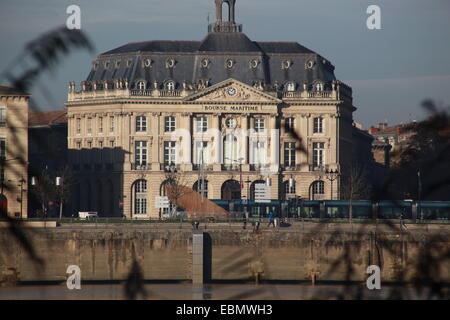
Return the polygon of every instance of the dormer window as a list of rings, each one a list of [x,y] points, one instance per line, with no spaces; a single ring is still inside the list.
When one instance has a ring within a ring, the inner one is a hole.
[[[173,81],[167,81],[165,85],[165,89],[169,91],[171,91],[175,90],[175,82]]]
[[[251,60],[250,63],[250,68],[255,69],[258,67],[260,62],[258,60],[254,59],[255,60]]]
[[[137,84],[137,89],[140,90],[144,90],[146,89],[146,85],[145,81],[138,81]]]
[[[115,67],[117,70],[120,66],[120,62],[118,59],[115,63]]]
[[[203,59],[201,63],[202,68],[208,68],[210,64],[210,60],[208,59]]]
[[[291,68],[291,67],[293,63],[291,60],[286,60],[282,62],[282,69],[286,70]]]
[[[317,82],[314,86],[315,91],[318,91],[319,92],[324,90],[324,84],[321,82]]]
[[[288,82],[285,87],[286,89],[286,91],[291,92],[295,91],[296,89],[296,84],[293,82]]]
[[[152,60],[147,58],[147,60],[146,58],[143,62],[143,66],[149,68],[147,67],[151,67],[152,64]]]
[[[305,68],[308,69],[312,69],[314,65],[314,62],[312,60],[308,60],[305,64]]]
[[[93,65],[93,69],[96,71],[98,69],[99,63],[98,62],[94,62]]]
[[[171,58],[170,58],[166,60],[166,68],[174,68],[174,67],[176,63],[175,59]]]
[[[131,67],[132,61],[133,60],[127,60],[126,65],[127,68]]]
[[[109,69],[110,63],[111,62],[107,61],[104,63],[104,68],[107,69]]]
[[[232,59],[228,59],[225,64],[226,68],[230,69],[233,68],[235,63],[234,62]]]

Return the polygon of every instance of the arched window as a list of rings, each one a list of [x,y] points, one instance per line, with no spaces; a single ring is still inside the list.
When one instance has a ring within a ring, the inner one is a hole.
[[[171,91],[175,90],[175,82],[173,81],[167,81],[165,85],[165,89],[169,91]]]
[[[288,181],[284,182],[284,190],[286,195],[295,195],[296,191],[296,183],[295,179],[291,178]]]
[[[137,84],[137,86],[136,86],[138,90],[145,90],[146,88],[146,86],[145,81],[138,81]]]
[[[195,182],[193,186],[193,190],[204,196],[206,198],[208,198],[208,181],[204,179],[203,180],[199,180]]]
[[[320,180],[313,182],[310,187],[311,191],[312,200],[317,200],[321,199],[324,195],[324,182]]]
[[[134,189],[134,214],[137,215],[142,215],[147,214],[147,181],[142,179],[141,180],[137,180],[133,185]]]
[[[314,86],[314,89],[319,92],[323,91],[324,89],[324,84],[321,82],[316,82]]]
[[[224,200],[234,200],[241,199],[241,187],[238,181],[234,180],[226,180],[222,186],[221,191],[221,199]]]
[[[177,210],[177,206],[169,200],[169,207],[167,208],[162,208],[160,212],[162,218],[168,218],[175,215]],[[169,196],[170,186],[171,183],[170,180],[164,180],[160,186],[160,196]]]
[[[286,83],[286,91],[291,92],[295,91],[296,89],[296,84],[293,82],[290,82]]]
[[[262,180],[255,180],[250,186],[250,198],[251,200],[255,200],[255,195],[256,185],[266,185],[266,181]]]

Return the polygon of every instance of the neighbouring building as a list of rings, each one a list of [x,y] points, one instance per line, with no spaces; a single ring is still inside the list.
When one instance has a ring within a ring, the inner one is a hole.
[[[388,126],[388,122],[384,122],[375,127],[372,126],[369,130],[369,132],[374,138],[372,145],[372,151],[375,161],[384,165],[387,169],[393,164],[398,163],[400,153],[408,144],[409,139],[413,133],[413,131],[409,129],[410,124],[401,124],[392,126]]]
[[[4,86],[0,86],[0,178],[1,188],[0,199],[2,211],[7,213],[9,216],[19,218],[27,218],[28,202],[27,191],[28,187],[27,182],[28,142],[28,132],[27,128],[28,118],[28,108],[30,95],[14,88]]]
[[[335,77],[333,64],[321,55],[295,42],[254,42],[242,32],[242,26],[235,22],[235,0],[215,0],[217,21],[210,25],[207,36],[201,41],[150,41],[130,43],[101,54],[93,63],[87,78],[78,89],[74,82],[70,82],[67,102],[69,163],[78,176],[72,212],[94,210],[105,216],[162,217],[168,209],[155,209],[155,197],[166,194],[166,169],[173,164],[189,186],[209,199],[255,199],[256,184],[270,184],[270,199],[285,199],[295,197],[306,199],[339,199],[341,190],[339,179],[333,183],[326,178],[326,170],[338,170],[343,177],[351,164],[356,146],[353,119],[352,89]],[[228,8],[228,20],[223,19],[223,6]],[[359,140],[370,143],[370,138],[362,134]]]
[[[71,169],[68,165],[67,132],[67,110],[61,110],[43,111],[35,110],[29,110],[28,121],[29,168],[28,166],[29,177],[38,177],[42,175],[46,175],[54,181],[64,167]],[[36,217],[38,210],[42,210],[42,201],[35,191],[36,185],[30,185],[29,200],[29,211],[30,217]],[[53,216],[57,215],[59,203],[51,201],[49,206],[48,202],[45,205],[48,211],[48,216]],[[39,183],[37,178],[34,183]]]

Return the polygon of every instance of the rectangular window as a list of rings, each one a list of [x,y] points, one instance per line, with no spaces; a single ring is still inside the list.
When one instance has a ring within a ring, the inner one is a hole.
[[[81,134],[81,120],[82,119],[78,118],[76,120],[76,132],[77,134]]]
[[[98,144],[99,148],[102,149],[103,147],[103,141],[99,141]]]
[[[4,107],[0,107],[0,127],[5,127],[6,125],[6,108]]]
[[[6,139],[4,138],[0,138],[0,159],[6,159]]]
[[[265,120],[262,118],[255,118],[254,121],[254,126],[255,132],[263,132],[265,128]]]
[[[168,166],[166,165],[176,164],[176,151],[175,147],[176,143],[173,141],[167,141],[165,142],[164,143],[164,165]]]
[[[209,160],[208,154],[207,151],[207,146],[208,146],[206,141],[196,141],[195,146],[196,150],[195,155],[195,164],[207,164]]]
[[[323,133],[323,118],[319,117],[315,118],[314,119],[313,133]]]
[[[139,116],[137,117],[136,118],[136,132],[146,132],[147,130],[147,118],[144,116]]]
[[[114,116],[110,116],[110,133],[114,133],[115,129],[115,120]]]
[[[77,149],[81,149],[82,147],[81,142],[79,141],[76,142],[76,147]]]
[[[290,168],[294,168],[296,164],[296,151],[295,142],[286,142],[284,145],[284,161],[285,167]]]
[[[136,183],[135,188],[135,214],[147,214],[147,181],[145,180],[141,180]]]
[[[266,164],[266,153],[265,142],[257,141],[255,142],[253,142],[253,164],[257,165],[261,165]]]
[[[115,141],[110,141],[110,147],[113,148],[115,147]]]
[[[171,116],[167,116],[166,118],[165,116],[165,124],[164,129],[165,127],[165,132],[171,132],[175,131],[175,117]]]
[[[148,152],[147,145],[147,141],[136,141],[135,144],[135,162],[136,166],[146,166],[147,164],[147,158]]]
[[[98,127],[99,133],[103,133],[103,117],[99,117],[98,120]]]
[[[293,132],[295,127],[295,118],[291,117],[285,119],[285,132],[288,133]]]
[[[325,143],[321,142],[315,142],[317,143],[313,143],[313,166],[314,170],[319,169],[323,169],[325,162],[325,151],[324,147]]]
[[[92,134],[92,118],[88,118],[87,121],[87,134]]]
[[[196,120],[196,132],[200,133],[201,132],[206,132],[208,128],[208,124],[207,117],[197,117]]]

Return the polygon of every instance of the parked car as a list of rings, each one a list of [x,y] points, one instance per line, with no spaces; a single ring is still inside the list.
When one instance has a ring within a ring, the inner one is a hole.
[[[98,218],[98,213],[96,212],[78,212],[78,217],[81,219],[89,220],[90,219]]]

